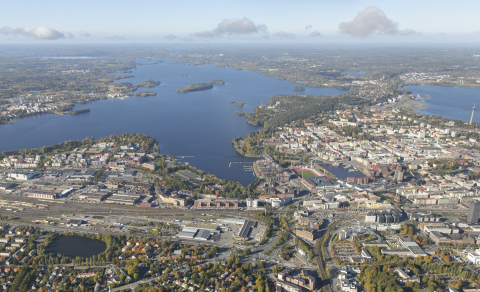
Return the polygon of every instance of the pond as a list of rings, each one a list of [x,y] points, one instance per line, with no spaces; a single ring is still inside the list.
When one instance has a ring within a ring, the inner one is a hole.
[[[88,258],[95,255],[102,253],[106,248],[106,244],[102,241],[83,237],[79,236],[63,236],[63,235],[54,239],[52,243],[46,248],[45,253],[49,253],[60,254],[69,257],[74,258],[78,256],[82,258]]]

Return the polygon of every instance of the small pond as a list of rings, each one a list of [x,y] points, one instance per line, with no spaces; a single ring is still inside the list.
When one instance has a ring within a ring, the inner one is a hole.
[[[102,241],[83,237],[77,236],[63,236],[63,235],[54,239],[52,243],[46,248],[45,253],[51,253],[60,254],[69,257],[74,258],[78,256],[82,258],[88,258],[95,255],[102,253],[106,248],[106,244]]]

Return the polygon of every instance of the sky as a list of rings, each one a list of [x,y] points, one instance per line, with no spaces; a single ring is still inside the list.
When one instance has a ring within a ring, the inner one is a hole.
[[[152,43],[239,42],[310,42],[314,43],[343,42],[361,43],[376,42],[443,42],[480,43],[480,0],[369,0],[183,0],[114,0],[87,0],[77,1],[55,0],[34,0],[6,1],[0,2],[0,43]]]

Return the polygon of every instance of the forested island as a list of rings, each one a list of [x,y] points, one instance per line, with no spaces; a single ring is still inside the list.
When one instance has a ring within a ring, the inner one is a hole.
[[[152,96],[156,96],[157,94],[156,92],[152,92],[146,91],[148,92],[138,92],[134,94],[135,96],[146,97]]]
[[[90,109],[88,108],[84,108],[80,109],[71,111],[69,111],[69,115],[76,115],[90,112]]]
[[[305,91],[305,88],[301,86],[296,86],[292,88],[294,89],[292,90],[297,91]]]
[[[147,80],[137,85],[138,87],[151,88],[155,87],[161,84],[161,82],[160,81],[156,81],[149,79],[147,79]]]
[[[194,84],[188,85],[182,88],[177,90],[177,92],[181,93],[185,93],[189,92],[205,90],[213,88],[213,85],[208,83],[197,83],[199,84]]]
[[[225,83],[225,81],[221,80],[213,80],[209,82],[212,84],[224,85]]]
[[[233,104],[239,107],[243,107],[244,105],[244,103],[242,102],[236,102],[232,100],[229,100],[229,103],[232,104]]]

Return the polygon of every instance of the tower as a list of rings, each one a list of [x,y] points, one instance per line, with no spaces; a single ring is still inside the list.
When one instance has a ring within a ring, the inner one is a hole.
[[[467,217],[467,223],[472,224],[477,224],[479,223],[480,211],[480,202],[476,201],[472,201],[470,205],[469,210]]]
[[[470,121],[470,125],[471,125],[473,120],[474,112],[476,108],[475,105],[474,105],[472,109],[472,113]]]

